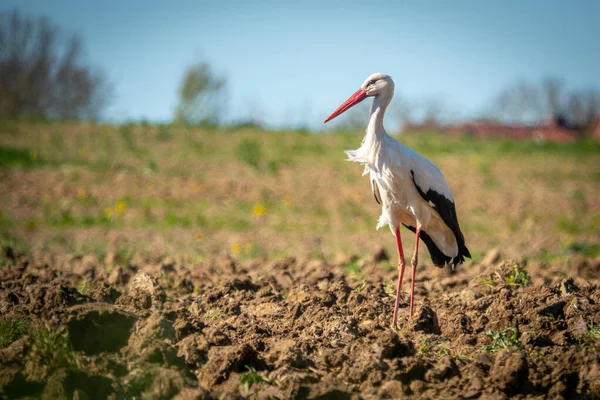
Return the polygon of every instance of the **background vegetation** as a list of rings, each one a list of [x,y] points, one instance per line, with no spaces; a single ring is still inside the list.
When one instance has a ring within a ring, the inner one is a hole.
[[[31,251],[51,250],[55,253],[97,251],[101,257],[112,251],[133,255],[137,250],[203,258],[222,252],[245,258],[259,256],[268,258],[304,254],[332,257],[339,252],[369,252],[381,245],[394,255],[393,239],[387,230],[377,233],[373,230],[380,210],[373,199],[368,181],[361,176],[362,167],[346,162],[343,150],[358,147],[362,134],[351,131],[320,135],[250,129],[210,129],[164,125],[129,124],[120,126],[54,123],[45,124],[5,123],[0,128],[1,179],[0,188],[0,229],[6,243],[27,243]],[[429,135],[405,135],[399,139],[431,159],[445,173],[456,198],[458,213],[468,243],[477,258],[496,246],[506,255],[549,259],[583,253],[597,256],[600,230],[600,143],[585,141],[563,145]]]

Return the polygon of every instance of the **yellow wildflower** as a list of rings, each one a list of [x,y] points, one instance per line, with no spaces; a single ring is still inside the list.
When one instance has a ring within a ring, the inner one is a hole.
[[[198,242],[203,242],[205,237],[203,233],[201,232],[197,232],[195,235],[195,240]]]
[[[242,248],[240,244],[240,243],[236,243],[238,242],[232,244],[231,249],[234,254],[237,254],[241,253]]]
[[[259,204],[255,204],[253,207],[253,212],[254,216],[259,217],[260,217],[266,212],[266,208],[263,205]]]
[[[125,210],[126,206],[126,202],[122,200],[121,200],[117,202],[115,206],[115,210],[117,214],[122,214]]]
[[[87,197],[86,192],[84,188],[80,187],[77,190],[77,196],[79,199],[83,199]]]

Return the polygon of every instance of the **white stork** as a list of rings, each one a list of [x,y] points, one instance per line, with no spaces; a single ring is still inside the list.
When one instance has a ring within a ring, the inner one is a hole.
[[[413,317],[415,275],[418,259],[418,249],[419,239],[423,240],[429,251],[434,265],[441,267],[450,264],[454,270],[455,265],[464,262],[464,257],[471,257],[459,225],[452,193],[442,173],[427,159],[390,136],[386,132],[383,125],[384,113],[393,96],[395,84],[389,75],[377,73],[368,77],[359,89],[323,122],[327,122],[369,97],[374,97],[369,121],[363,141],[359,149],[346,151],[349,160],[363,164],[365,168],[363,175],[370,174],[372,191],[376,201],[382,206],[382,212],[377,227],[379,229],[387,224],[396,238],[399,260],[399,271],[392,325],[396,328],[400,293],[405,268],[405,264],[400,232],[399,228],[401,224],[416,234],[414,254],[411,261],[412,271],[410,306],[410,317]]]

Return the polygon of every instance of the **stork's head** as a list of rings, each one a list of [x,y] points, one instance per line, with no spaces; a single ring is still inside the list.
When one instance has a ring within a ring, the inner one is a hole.
[[[324,121],[325,123],[331,120],[367,98],[373,96],[385,98],[388,102],[394,94],[394,83],[392,79],[389,75],[381,73],[376,73],[369,76],[357,91],[349,98]]]

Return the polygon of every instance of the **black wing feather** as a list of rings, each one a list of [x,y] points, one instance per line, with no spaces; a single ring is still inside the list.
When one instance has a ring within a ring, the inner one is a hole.
[[[377,203],[380,205],[382,204],[381,199],[381,197],[378,186],[375,180],[372,180],[372,189],[374,197]]]
[[[411,169],[411,174],[412,180],[417,190],[423,199],[431,203],[444,222],[451,230],[454,234],[458,245],[458,255],[452,259],[444,255],[434,243],[432,239],[427,234],[427,240],[423,234],[424,241],[428,248],[432,257],[434,264],[440,266],[435,260],[443,260],[438,253],[442,254],[444,261],[440,264],[442,266],[450,261],[453,266],[464,262],[464,257],[471,258],[471,254],[465,244],[464,237],[460,229],[457,216],[454,202],[432,189],[425,192],[418,186],[415,180],[415,173]],[[414,231],[414,227],[406,227],[410,229]]]

